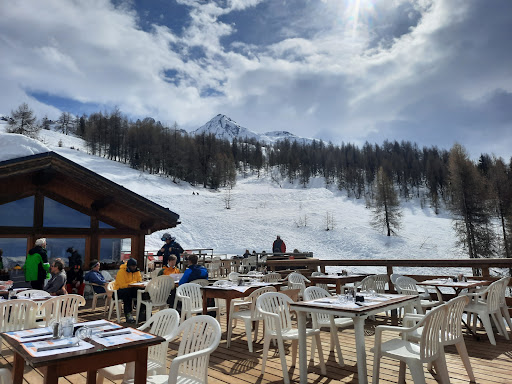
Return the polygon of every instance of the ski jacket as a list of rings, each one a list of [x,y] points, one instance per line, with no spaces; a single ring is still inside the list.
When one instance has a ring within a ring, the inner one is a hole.
[[[90,281],[88,282],[100,285],[105,285],[106,281],[104,277],[101,273],[94,270],[90,270],[85,276],[85,281]],[[92,287],[95,293],[104,293],[105,291],[106,290],[102,287],[92,285]]]
[[[180,272],[179,268],[175,267],[170,267],[164,266],[160,272],[159,272],[158,276],[165,275],[176,274],[180,273]]]
[[[142,279],[140,271],[131,272],[127,270],[127,265],[123,263],[120,267],[118,272],[116,276],[114,287],[115,290],[121,289],[128,288],[129,284],[142,281]]]
[[[29,251],[22,269],[24,270],[26,282],[37,281],[43,282],[46,278],[50,278],[49,269],[50,271],[50,265],[48,261],[46,249],[45,249],[40,246],[36,246]]]
[[[196,264],[192,264],[194,265],[191,265],[187,268],[179,282],[179,286],[180,285],[191,282],[191,281],[199,279],[208,279],[208,272],[206,268],[202,266]]]
[[[171,254],[176,256],[177,258],[177,264],[181,262],[181,255],[184,251],[184,250],[178,242],[174,241],[168,244],[166,243],[161,247],[165,250],[164,251],[160,250],[157,252],[157,256],[163,256],[163,265],[167,265],[169,257]]]
[[[72,252],[71,256],[69,256],[69,267],[73,269],[74,265],[78,265],[82,266],[82,259],[80,254],[76,251],[76,250]]]
[[[272,246],[273,252],[274,253],[285,253],[286,251],[286,246],[283,240],[281,239],[276,239],[273,243],[273,248]]]
[[[65,271],[60,271],[60,272],[54,275],[53,275],[44,288],[45,291],[51,294],[53,293],[57,293],[58,291],[62,290],[65,285],[66,285],[67,279]]]

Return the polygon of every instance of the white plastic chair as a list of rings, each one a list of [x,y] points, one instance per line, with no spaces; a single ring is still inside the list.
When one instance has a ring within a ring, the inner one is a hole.
[[[171,384],[181,383],[185,384],[206,384],[208,381],[208,369],[210,354],[218,347],[221,336],[221,329],[218,321],[210,316],[201,315],[186,320],[178,329],[177,334],[182,334],[177,356],[172,360],[169,375],[156,375],[147,377],[147,383],[160,384],[168,383]],[[132,379],[126,383],[133,383]]]
[[[240,319],[245,323],[246,336],[248,344],[248,348],[251,353],[253,352],[253,336],[251,330],[253,322],[255,322],[254,339],[257,339],[259,321],[263,319],[260,313],[256,311],[256,301],[258,297],[267,292],[276,292],[275,288],[271,286],[260,288],[251,293],[246,299],[244,304],[248,304],[250,308],[243,310],[235,310],[235,301],[231,300],[230,316],[230,320],[227,326],[227,348],[229,348],[231,342],[233,327],[233,321]]]
[[[338,328],[345,328],[353,325],[353,320],[349,318],[339,317],[335,317],[331,315],[312,312],[311,314],[314,329],[319,329],[329,327],[330,329],[330,351],[333,351],[335,346],[338,357],[338,362],[340,366],[344,366],[344,362],[339,342],[338,332]],[[319,299],[332,297],[329,292],[322,288],[317,286],[306,287],[304,294],[304,300],[309,301]],[[331,316],[333,321],[331,325]]]
[[[23,299],[16,299],[5,301],[0,303],[0,332],[7,332],[35,328],[36,315],[38,312],[38,307],[35,301]],[[0,355],[2,352],[3,344],[0,340]]]
[[[220,257],[214,257],[208,265],[208,275],[211,277],[216,277],[220,276],[221,272],[221,261]]]
[[[146,310],[146,322],[151,317],[153,308],[164,307],[168,308],[168,304],[167,301],[171,292],[175,285],[174,280],[171,276],[163,275],[156,278],[152,279],[144,290],[138,290],[137,293],[136,318],[137,324],[139,321],[140,306],[145,304]],[[149,299],[144,301],[143,297],[143,293],[149,293]]]
[[[85,305],[86,301],[82,296],[74,294],[65,295],[53,297],[45,302],[40,308],[41,315],[43,320],[42,326],[47,327],[52,319],[58,321],[64,317],[72,317],[76,320],[78,320],[78,313],[79,307]]]
[[[440,299],[436,301],[429,300],[425,300],[421,299],[417,286],[417,281],[412,278],[403,276],[397,278],[395,282],[395,288],[399,294],[417,296],[418,298],[417,302],[416,309],[418,313],[423,314],[425,310],[438,306],[443,303],[442,298],[437,297]]]
[[[404,327],[380,325],[375,328],[375,342],[373,350],[374,355],[373,376],[373,384],[379,384],[379,379],[380,361],[382,356],[388,357],[400,361],[399,383],[405,383],[405,367],[408,366],[415,384],[424,384],[425,380],[423,364],[432,362],[436,365],[436,370],[443,383],[449,383],[449,377],[447,369],[443,347],[441,343],[441,336],[445,322],[446,312],[446,305],[440,305],[427,313],[422,320],[412,327]],[[396,338],[382,343],[382,332],[389,331],[398,332],[402,334],[402,338]],[[420,327],[424,327],[418,344],[408,340],[408,335],[414,332]]]
[[[181,319],[182,323],[186,319],[190,318],[192,314],[202,314],[203,310],[203,302],[201,290],[201,286],[197,284],[193,283],[186,283],[177,287],[176,294],[176,298],[182,300]],[[214,311],[217,313],[217,318],[221,315],[218,307],[208,307],[207,312]]]
[[[158,277],[160,272],[164,268],[157,268],[150,272],[150,279],[153,279]]]
[[[107,284],[106,290],[107,296],[105,303],[104,315],[108,310],[108,315],[107,319],[110,320],[112,315],[113,309],[116,309],[117,322],[120,323],[120,305],[117,292],[115,288],[115,283],[114,281]]]
[[[280,279],[281,281],[281,275],[278,273],[274,272],[266,274],[262,277],[262,281],[268,283],[275,283],[279,282]]]
[[[309,280],[305,277],[299,273],[295,272],[293,272],[288,275],[288,288],[291,289],[299,289],[299,297],[302,298],[304,293],[304,291],[306,288],[306,283],[310,283],[310,280]]]
[[[469,298],[465,296],[460,296],[452,299],[445,304],[446,315],[444,319],[443,331],[441,335],[441,342],[443,346],[455,345],[461,359],[468,374],[471,383],[476,381],[472,368],[462,332],[462,316],[465,306],[469,303]],[[423,331],[423,327],[419,327],[415,331],[410,333],[408,337],[409,340],[417,341],[420,340]],[[410,318],[414,323],[420,320],[426,315],[406,315],[403,322],[407,324]],[[429,371],[431,368],[430,363],[429,365]]]
[[[431,300],[431,297],[428,289],[425,290],[425,289],[421,287],[417,287],[417,291],[418,289],[420,299],[425,300]],[[394,286],[396,284],[396,280],[400,277],[406,277],[403,275],[395,273],[394,273],[390,275],[389,279]]]
[[[192,283],[200,285],[202,287],[207,286],[209,285],[209,281],[206,279],[197,279],[189,282]]]
[[[179,314],[176,310],[167,308],[154,314],[146,323],[137,329],[148,332],[154,335],[163,337],[165,341],[155,346],[149,347],[148,352],[148,361],[147,365],[148,375],[164,375],[166,371],[166,360],[168,352],[168,344],[176,335],[179,324]],[[113,381],[123,379],[122,383],[126,383],[129,380],[134,378],[134,362],[126,364],[121,364],[105,368],[98,370],[97,383],[102,384],[105,378]]]
[[[298,329],[292,328],[292,324],[289,306],[293,302],[291,298],[282,293],[276,292],[270,292],[259,296],[256,302],[257,309],[263,316],[265,328],[262,367],[262,375],[265,371],[266,362],[271,339],[278,341],[277,342],[283,373],[284,384],[289,384],[290,380],[287,367],[284,345],[284,340],[292,340],[292,366],[295,366],[297,354],[298,338]],[[316,337],[316,347],[318,352],[322,374],[326,374],[325,364],[322,352],[320,334],[320,329],[306,329],[306,336]]]
[[[502,293],[500,296],[500,309],[503,317],[506,323],[504,327],[504,331],[506,331],[506,327],[508,324],[509,329],[512,330],[512,320],[510,316],[509,309],[506,302],[506,294],[510,280],[510,277],[505,277],[499,280],[502,282]]]
[[[510,339],[506,329],[501,309],[501,297],[504,293],[502,280],[498,280],[489,285],[487,288],[476,293],[468,293],[463,294],[473,300],[467,305],[464,311],[468,314],[468,323],[470,323],[470,317],[473,316],[473,323],[472,327],[474,333],[476,330],[477,317],[479,317],[482,323],[492,345],[496,345],[496,341],[494,335],[490,319],[492,318],[497,328],[498,332],[504,336],[508,340]]]
[[[107,296],[107,292],[99,293],[95,292],[94,287],[95,286],[105,288],[104,285],[97,284],[89,282],[86,282],[91,288],[93,296],[91,307],[91,310],[95,311],[97,304],[97,300],[101,298],[103,298],[105,302],[105,306],[106,304]]]
[[[240,277],[240,273],[236,272],[230,272],[228,276],[228,280],[235,282],[237,282]]]

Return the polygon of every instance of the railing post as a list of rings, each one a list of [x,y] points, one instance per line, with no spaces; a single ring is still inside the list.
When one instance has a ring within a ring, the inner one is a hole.
[[[488,277],[490,276],[489,271],[489,266],[482,266],[481,270],[482,272],[482,276],[484,277]]]
[[[393,283],[391,281],[391,276],[393,273],[393,266],[391,265],[387,265],[386,267],[389,280],[389,290],[391,291],[395,291]]]

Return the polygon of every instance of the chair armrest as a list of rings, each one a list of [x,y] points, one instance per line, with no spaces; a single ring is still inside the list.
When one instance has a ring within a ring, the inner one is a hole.
[[[425,315],[420,314],[408,313],[404,316],[403,320],[403,324],[407,324],[408,327],[412,326],[409,324],[416,324],[423,319]]]
[[[206,356],[212,353],[215,348],[209,348],[199,351],[194,352],[181,356],[176,357],[172,360],[170,369],[169,374],[169,378],[173,378],[178,377],[180,365],[185,362],[190,360],[197,359],[203,356]]]

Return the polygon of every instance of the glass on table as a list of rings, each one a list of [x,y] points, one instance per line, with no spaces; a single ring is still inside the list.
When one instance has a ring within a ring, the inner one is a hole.
[[[80,341],[79,342],[86,339],[90,339],[92,336],[92,328],[91,328],[87,326],[83,326],[77,330],[75,334],[76,338]]]

